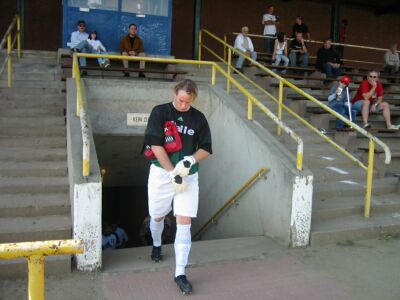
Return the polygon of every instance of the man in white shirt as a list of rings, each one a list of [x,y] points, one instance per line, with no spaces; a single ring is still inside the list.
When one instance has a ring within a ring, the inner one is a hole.
[[[394,74],[398,72],[400,64],[399,55],[397,52],[397,44],[393,44],[390,49],[390,50],[386,52],[384,56],[385,66],[385,72],[386,70],[389,74],[393,76]]]
[[[254,60],[258,59],[257,58],[257,54],[254,50],[254,47],[252,42],[248,35],[249,30],[247,26],[243,26],[241,30],[241,34],[238,35],[235,40],[234,47],[234,48],[238,49],[244,53],[248,56],[252,56],[250,57]],[[239,56],[236,64],[236,68],[240,71],[242,71],[243,64],[245,59],[244,56],[239,54]]]
[[[76,52],[90,53],[92,48],[89,44],[87,40],[88,40],[89,34],[85,32],[86,28],[86,25],[84,21],[81,20],[77,22],[77,28],[78,30],[71,33],[71,42],[69,43],[71,50],[71,51]],[[86,58],[82,57],[80,59],[80,65],[82,66],[86,66]]]
[[[277,26],[275,25],[279,25],[278,17],[274,15],[274,6],[270,4],[267,8],[267,13],[263,15],[262,23],[264,26],[264,32],[263,34],[268,38],[264,38],[264,52],[271,53],[272,53],[277,32]]]

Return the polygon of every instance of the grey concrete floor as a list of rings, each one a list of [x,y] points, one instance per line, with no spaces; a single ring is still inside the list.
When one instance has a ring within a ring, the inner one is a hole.
[[[193,245],[191,256],[191,267],[186,271],[194,286],[194,293],[190,297],[194,299],[294,299],[298,300],[313,299],[354,299],[373,300],[380,299],[391,300],[400,299],[400,238],[395,236],[386,236],[379,239],[354,242],[350,241],[327,246],[298,249],[289,249],[282,247],[263,237],[254,237],[198,242]],[[148,259],[149,248],[127,249],[105,253],[104,258],[104,271],[100,273],[86,273],[75,272],[62,276],[46,277],[46,299],[83,299],[87,300],[102,299],[183,299],[172,280],[174,263],[171,246],[165,246],[165,261],[161,264],[151,263]],[[26,279],[14,281],[0,281],[0,299],[27,299]]]

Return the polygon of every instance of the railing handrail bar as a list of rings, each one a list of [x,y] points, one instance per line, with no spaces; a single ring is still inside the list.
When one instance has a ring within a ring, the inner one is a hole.
[[[338,46],[342,46],[354,48],[371,50],[384,51],[388,51],[389,49],[382,48],[369,46],[360,45],[350,44],[340,43],[336,42],[332,42],[332,45]],[[248,34],[248,36],[254,37],[267,38],[271,39],[275,39],[275,37],[266,36],[262,35],[254,34]],[[315,40],[309,39],[311,40],[303,40],[306,42],[311,43],[322,44],[325,42],[321,41]],[[236,35],[241,34],[237,32],[233,32],[231,33],[226,33],[229,34]],[[286,40],[292,40],[295,38],[286,38]],[[400,53],[400,50],[396,51]]]
[[[346,118],[336,112],[312,96],[300,89],[284,78],[276,74],[258,62],[243,54],[243,52],[238,49],[233,47],[224,41],[207,30],[202,28],[202,31],[206,33],[233,51],[240,53],[246,59],[252,63],[252,64],[257,66],[261,69],[293,89],[300,94],[313,102],[322,108],[327,111],[332,115],[341,120],[346,124],[351,127],[355,129],[362,134],[367,137],[374,140],[378,144],[382,147],[385,153],[385,163],[389,164],[391,160],[391,154],[390,150],[387,145],[371,134]]]
[[[7,38],[10,33],[13,29],[17,21],[18,15],[19,14],[16,14],[13,19],[9,26],[0,43],[0,49],[4,49],[3,48],[7,40]]]
[[[260,168],[256,173],[256,174],[251,177],[233,196],[212,215],[209,219],[193,236],[193,240],[195,240],[213,223],[221,216],[223,212],[224,212],[235,203],[235,202],[243,193],[244,192],[254,184],[256,180],[260,179],[263,174],[267,171],[267,168]]]

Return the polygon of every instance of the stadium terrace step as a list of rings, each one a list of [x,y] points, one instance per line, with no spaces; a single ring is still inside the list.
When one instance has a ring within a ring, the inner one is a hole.
[[[60,92],[66,87],[59,80],[56,52],[38,51],[25,51],[22,59],[14,59],[13,82],[13,88],[5,87],[7,83],[3,74],[0,84],[0,168],[0,243],[21,242],[40,240],[63,239],[70,239],[72,226],[71,219],[67,165],[66,133],[65,122],[65,94]],[[0,260],[0,279],[26,277],[27,264],[25,259],[8,261]],[[71,271],[71,256],[55,256],[46,258],[46,275],[66,273]]]

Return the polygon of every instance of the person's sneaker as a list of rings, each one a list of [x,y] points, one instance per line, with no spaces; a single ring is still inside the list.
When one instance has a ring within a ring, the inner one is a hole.
[[[388,129],[395,130],[399,130],[400,129],[400,125],[390,125],[392,126],[388,127]]]
[[[139,72],[139,78],[146,78],[145,74],[143,72]]]
[[[162,255],[161,246],[157,247],[153,246],[152,249],[151,258],[154,262],[158,262],[162,260]]]
[[[124,71],[126,72],[123,72],[125,78],[126,77],[130,77],[130,73],[128,71]]]
[[[104,68],[108,68],[112,66],[111,65],[109,62],[105,62],[104,67]]]
[[[175,276],[174,280],[184,295],[187,294],[191,294],[192,292],[192,286],[188,280],[187,281],[186,275],[180,275],[176,277]]]
[[[371,128],[371,124],[370,123],[366,123],[363,125],[363,129],[366,129]]]
[[[81,74],[83,76],[87,76],[88,74],[86,70],[83,70]]]

